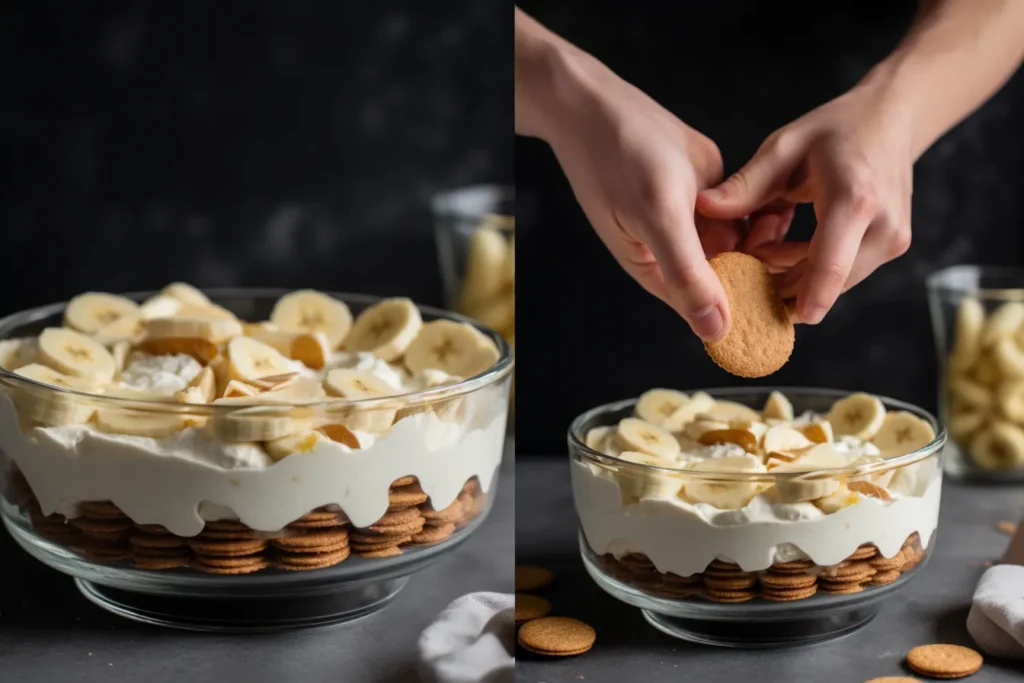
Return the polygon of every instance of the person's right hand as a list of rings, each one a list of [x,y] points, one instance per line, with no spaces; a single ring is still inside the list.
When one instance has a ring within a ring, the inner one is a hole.
[[[559,105],[546,115],[548,124],[542,136],[551,146],[593,228],[621,266],[647,290],[675,309],[704,341],[718,340],[727,332],[731,317],[722,285],[706,260],[719,252],[734,250],[743,236],[736,223],[694,216],[697,192],[714,186],[722,180],[722,158],[715,144],[588,55],[580,53],[561,61]]]

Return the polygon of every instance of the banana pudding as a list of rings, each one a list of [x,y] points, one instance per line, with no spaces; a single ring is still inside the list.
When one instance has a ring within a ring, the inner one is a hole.
[[[581,528],[581,544],[597,570],[644,593],[673,598],[696,596],[719,602],[741,602],[758,597],[768,600],[798,600],[820,592],[845,594],[892,583],[924,559],[937,525],[941,486],[937,424],[926,413],[863,393],[842,395],[804,390],[762,392],[745,402],[730,399],[739,392],[692,393],[656,388],[632,401],[596,409],[578,418],[571,431],[573,493]]]
[[[374,299],[354,314],[345,300],[312,290],[299,290],[268,301],[262,312],[248,300],[221,306],[190,285],[177,283],[142,301],[107,293],[85,293],[71,300],[58,318],[0,343],[0,447],[8,466],[6,501],[28,517],[36,533],[96,562],[130,561],[144,569],[188,567],[212,574],[243,574],[268,568],[306,570],[336,565],[353,554],[376,559],[443,542],[485,510],[504,444],[511,359],[500,339],[457,319],[429,314],[406,298]]]

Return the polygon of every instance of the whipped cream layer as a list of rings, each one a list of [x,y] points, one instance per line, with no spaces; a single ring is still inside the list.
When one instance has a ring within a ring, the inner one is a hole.
[[[761,571],[776,563],[808,558],[820,565],[835,565],[854,553],[861,544],[873,543],[884,557],[893,557],[912,533],[919,533],[922,545],[927,549],[937,526],[941,491],[941,471],[934,456],[898,470],[892,476],[888,489],[894,500],[889,501],[863,496],[853,504],[828,515],[811,503],[779,503],[765,493],[757,495],[745,507],[734,510],[720,509],[705,503],[692,503],[678,497],[648,498],[626,503],[612,471],[595,464],[574,460],[571,470],[575,506],[587,542],[597,554],[613,554],[617,559],[634,552],[647,555],[659,571],[686,576],[703,571],[713,559],[737,563],[744,571]],[[851,456],[860,450],[850,443]]]
[[[45,515],[57,512],[73,518],[81,501],[111,500],[138,524],[160,524],[179,536],[199,534],[206,520],[235,518],[257,531],[274,532],[317,507],[336,504],[357,527],[370,525],[387,512],[390,483],[401,476],[414,475],[437,510],[452,505],[467,480],[476,475],[484,492],[489,490],[502,456],[507,412],[507,393],[504,383],[462,396],[464,410],[458,420],[443,419],[431,410],[404,417],[384,434],[357,433],[360,450],[324,438],[311,451],[293,454],[275,463],[259,444],[219,442],[201,428],[187,428],[166,437],[156,438],[103,432],[93,423],[21,428],[13,402],[5,391],[0,394],[0,449],[17,464],[35,494]],[[135,352],[122,374],[115,392],[123,396],[135,392],[173,396],[199,371],[199,364],[187,356],[152,356]],[[324,370],[314,372],[296,361],[294,370],[316,377],[338,366],[372,372],[401,393],[425,388],[427,378],[414,377],[368,353],[338,353]]]

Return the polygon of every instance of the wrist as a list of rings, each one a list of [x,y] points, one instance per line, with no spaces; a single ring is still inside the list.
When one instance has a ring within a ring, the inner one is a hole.
[[[937,112],[928,105],[927,80],[915,60],[900,52],[896,52],[878,64],[855,86],[854,91],[864,93],[879,115],[907,147],[911,159],[914,163],[934,141],[936,136],[933,132],[936,126],[934,116]]]

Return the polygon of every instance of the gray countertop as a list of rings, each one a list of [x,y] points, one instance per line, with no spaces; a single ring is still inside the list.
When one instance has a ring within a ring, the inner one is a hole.
[[[190,633],[143,625],[108,614],[85,600],[68,578],[30,558],[0,529],[0,677],[2,683],[97,682],[195,683],[200,681],[272,683],[410,683],[417,680],[414,661],[419,634],[447,604],[462,594],[480,590],[511,592],[513,582],[514,464],[510,442],[498,482],[498,492],[490,515],[464,544],[413,578],[392,604],[379,613],[352,624],[316,631],[268,635],[215,635]]]
[[[555,574],[556,582],[544,593],[554,605],[554,614],[579,618],[597,629],[597,642],[591,651],[577,657],[549,661],[518,652],[516,681],[522,683],[651,683],[691,681],[702,683],[757,681],[761,683],[859,683],[878,676],[910,675],[903,663],[904,654],[916,645],[940,642],[973,645],[964,625],[974,587],[987,562],[1001,557],[1009,539],[993,527],[999,520],[1016,520],[1024,516],[1024,489],[967,486],[945,483],[940,524],[934,555],[915,580],[885,605],[880,615],[864,629],[839,640],[804,647],[774,650],[733,650],[695,645],[663,635],[645,622],[639,610],[619,602],[604,592],[587,576],[579,558],[567,460],[563,457],[550,459],[520,459],[517,468],[516,562],[548,566]],[[989,662],[969,680],[973,683],[998,683],[1024,680],[1023,664]]]

